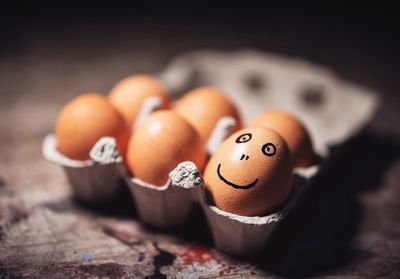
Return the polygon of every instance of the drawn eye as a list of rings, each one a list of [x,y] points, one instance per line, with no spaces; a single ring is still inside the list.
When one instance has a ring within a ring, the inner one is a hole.
[[[236,143],[244,143],[249,141],[252,137],[251,133],[246,133],[241,135],[236,139]]]
[[[265,155],[270,157],[271,156],[275,155],[276,151],[276,148],[274,144],[270,143],[267,143],[263,145],[262,150],[262,151]]]

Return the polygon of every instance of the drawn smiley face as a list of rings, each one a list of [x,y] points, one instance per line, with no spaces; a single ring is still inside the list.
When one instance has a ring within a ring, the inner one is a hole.
[[[291,189],[292,169],[291,161],[288,147],[284,139],[275,132],[264,128],[249,128],[237,132],[224,141],[210,160],[205,170],[204,176],[206,189],[212,198],[217,207],[226,211],[243,215],[251,216],[259,214],[264,214],[267,210],[272,210],[285,201]]]
[[[249,189],[257,184],[259,179],[258,178],[254,179],[255,180],[250,183],[245,185],[239,185],[232,182],[225,178],[221,173],[221,163],[219,163],[217,169],[217,173],[219,177],[223,182],[232,187],[236,189]],[[266,156],[271,157],[275,155],[276,153],[276,147],[273,143],[269,142],[264,144],[261,148],[262,153]],[[235,142],[238,144],[243,144],[249,142],[252,138],[252,134],[250,133],[246,133],[242,134],[237,138]],[[240,158],[240,160],[246,160],[246,161],[250,159],[249,155],[247,155],[243,153]]]

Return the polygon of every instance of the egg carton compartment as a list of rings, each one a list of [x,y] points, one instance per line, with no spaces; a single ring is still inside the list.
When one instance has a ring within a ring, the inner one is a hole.
[[[75,160],[69,158],[60,153],[57,148],[57,141],[55,135],[50,134],[45,137],[42,146],[42,153],[46,159],[63,167],[70,185],[71,185],[75,196],[82,201],[90,203],[102,203],[110,201],[116,197],[119,189],[121,177],[124,171],[123,160],[117,149],[115,139],[110,137],[101,138],[93,147],[90,153],[92,159],[83,161]]]
[[[127,184],[131,192],[137,208],[140,220],[147,224],[161,228],[166,228],[175,227],[183,224],[186,220],[193,204],[192,193],[198,187],[203,186],[203,179],[200,173],[194,163],[189,161],[180,163],[169,175],[169,178],[166,184],[162,186],[158,186],[147,183],[137,178],[128,175],[126,178]]]
[[[209,200],[203,188],[200,193],[202,200],[201,204],[212,232],[214,241],[217,248],[230,254],[242,256],[254,253],[263,249],[275,227],[284,219],[287,214],[297,202],[309,184],[310,179],[314,176],[319,167],[314,166],[303,170],[299,170],[294,174],[292,190],[284,206],[276,212],[265,216],[243,216],[227,212],[215,207]]]

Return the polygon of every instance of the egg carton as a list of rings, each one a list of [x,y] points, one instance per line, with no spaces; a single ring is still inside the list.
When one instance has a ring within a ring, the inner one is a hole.
[[[122,162],[122,158],[118,151],[115,139],[110,137],[101,138],[93,147],[90,153],[92,160],[84,161],[75,161],[67,158],[58,152],[54,135],[48,135],[45,139],[43,145],[43,151],[46,158],[63,166],[77,197],[92,202],[101,202],[114,198],[117,191],[119,177],[124,178],[134,201],[141,221],[149,225],[165,229],[183,225],[187,219],[193,204],[198,203],[204,211],[213,235],[217,248],[226,252],[236,255],[246,255],[257,251],[263,247],[275,227],[286,215],[297,201],[305,188],[309,179],[319,169],[315,166],[305,169],[295,170],[292,191],[286,204],[277,212],[264,216],[249,217],[233,214],[219,209],[208,200],[204,188],[204,181],[202,175],[193,162],[188,161],[179,163],[176,168],[170,172],[167,183],[161,186],[148,183],[131,175]],[[227,135],[235,123],[233,118],[227,117],[221,119],[216,126],[208,145],[210,150],[214,150]]]
[[[319,161],[318,165],[294,170],[293,188],[287,201],[280,210],[266,216],[242,216],[223,211],[212,204],[205,193],[203,179],[193,162],[182,162],[170,173],[168,182],[162,186],[150,184],[131,176],[124,165],[116,147],[115,139],[109,138],[100,139],[90,152],[91,160],[77,161],[69,159],[58,152],[55,138],[52,134],[46,137],[43,144],[43,153],[46,158],[64,167],[68,178],[77,197],[92,202],[97,202],[112,199],[118,191],[118,180],[123,178],[130,190],[142,222],[161,228],[184,225],[192,206],[196,203],[200,205],[204,212],[211,230],[216,247],[228,253],[241,256],[259,251],[264,247],[273,231],[295,205],[320,170],[332,156],[330,147],[343,143],[360,131],[373,115],[379,103],[377,95],[366,89],[341,80],[328,70],[302,61],[253,51],[228,52],[200,51],[186,54],[175,59],[159,76],[176,97],[189,88],[206,84],[218,87],[226,91],[244,116],[245,122],[272,107],[286,110],[293,113],[303,120],[309,129]],[[225,117],[218,122],[206,146],[207,153],[213,154],[221,141],[229,135],[235,123],[233,118]],[[312,86],[311,95],[318,93],[324,102],[322,108],[306,107],[299,97],[307,86]],[[245,77],[255,73],[259,79],[268,81],[268,87],[259,89],[256,95],[246,84]],[[134,126],[138,125],[147,115],[159,106],[160,100],[153,98],[145,103]]]
[[[154,185],[132,176],[126,168],[118,151],[115,139],[110,137],[101,138],[93,147],[90,153],[92,159],[88,161],[75,161],[67,158],[58,152],[54,135],[49,135],[44,139],[43,151],[46,158],[63,166],[77,197],[90,202],[101,202],[114,198],[117,192],[118,180],[124,178],[134,200],[140,220],[146,224],[164,229],[183,225],[188,218],[192,206],[196,203],[200,205],[207,219],[217,248],[231,254],[241,256],[253,253],[263,248],[274,229],[296,203],[320,167],[316,165],[307,168],[295,169],[292,190],[286,203],[280,210],[269,215],[251,217],[234,214],[219,209],[209,201],[204,189],[204,179],[193,162],[181,162],[169,175],[169,179],[165,185]],[[210,156],[218,146],[231,132],[231,128],[235,126],[235,120],[230,117],[224,117],[217,124],[207,145]]]

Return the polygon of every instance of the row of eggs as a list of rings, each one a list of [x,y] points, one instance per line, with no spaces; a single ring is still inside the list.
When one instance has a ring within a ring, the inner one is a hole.
[[[182,161],[192,161],[203,174],[207,193],[211,201],[219,208],[228,212],[246,216],[261,216],[274,212],[284,204],[291,193],[293,167],[306,167],[312,164],[314,156],[310,138],[305,127],[298,119],[286,112],[280,111],[270,111],[256,117],[247,127],[243,127],[238,111],[232,102],[218,89],[211,87],[200,87],[189,92],[172,105],[168,92],[158,80],[148,75],[134,75],[126,78],[116,84],[107,97],[94,93],[83,94],[68,102],[60,113],[55,128],[59,152],[74,160],[88,160],[91,148],[101,137],[110,136],[115,138],[119,149],[129,170],[135,177],[154,185],[163,185],[167,182],[169,173]],[[225,140],[209,158],[206,153],[205,146],[219,120],[226,115],[235,119],[234,133]],[[139,125],[132,129],[144,102],[151,97],[158,97],[161,101],[160,110],[150,114]]]

